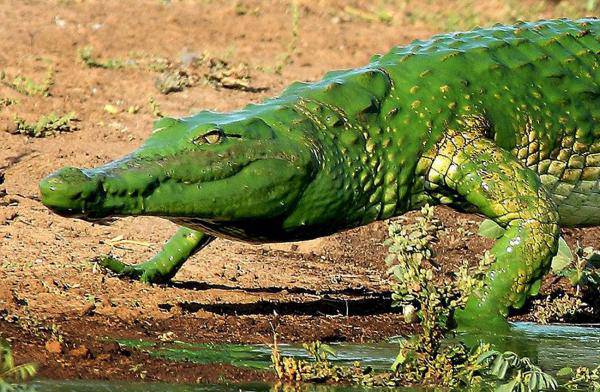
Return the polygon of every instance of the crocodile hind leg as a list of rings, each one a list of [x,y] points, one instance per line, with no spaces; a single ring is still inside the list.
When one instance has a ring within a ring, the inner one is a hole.
[[[215,238],[200,231],[193,230],[182,226],[165,245],[160,252],[151,259],[143,263],[135,265],[128,265],[110,256],[106,256],[99,259],[99,264],[104,267],[120,276],[138,280],[148,283],[157,283],[169,281],[177,272],[188,258],[211,242]]]
[[[423,176],[426,191],[435,198],[450,200],[474,206],[481,213],[505,228],[505,233],[496,242],[491,251],[495,259],[485,279],[484,289],[471,294],[464,309],[457,310],[454,316],[460,329],[475,329],[492,324],[500,328],[507,327],[506,318],[510,307],[518,308],[523,305],[529,294],[537,290],[541,278],[548,268],[552,257],[557,251],[559,231],[557,208],[536,174],[524,166],[507,151],[502,149],[476,131],[459,132],[449,130],[441,141],[423,156],[418,166],[418,174]]]

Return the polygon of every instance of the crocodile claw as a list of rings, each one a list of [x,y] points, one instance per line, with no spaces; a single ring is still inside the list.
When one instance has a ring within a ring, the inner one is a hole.
[[[141,282],[150,284],[155,283],[161,283],[165,281],[158,271],[155,269],[143,264],[129,265],[109,255],[105,256],[101,256],[94,259],[101,267],[111,272],[120,278],[133,280],[137,280]]]

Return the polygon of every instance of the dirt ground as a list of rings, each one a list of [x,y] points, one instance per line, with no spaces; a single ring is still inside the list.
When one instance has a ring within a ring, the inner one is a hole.
[[[154,116],[148,102],[152,98],[166,116],[188,115],[202,109],[231,110],[277,94],[293,80],[316,80],[327,70],[363,65],[373,54],[440,32],[521,19],[592,14],[598,10],[586,10],[582,1],[392,1],[175,1],[11,1],[0,2],[0,70],[6,74],[0,82],[0,99],[13,99],[17,102],[0,106],[0,172],[5,176],[0,188],[0,335],[11,340],[18,361],[37,361],[42,377],[133,379],[143,373],[148,380],[204,382],[223,374],[230,378],[253,379],[254,373],[224,366],[217,369],[187,364],[165,364],[142,353],[125,351],[102,338],[140,338],[152,340],[169,331],[180,340],[202,342],[270,342],[275,327],[284,341],[372,341],[412,330],[390,307],[390,288],[384,266],[386,225],[381,222],[325,238],[299,243],[256,246],[219,239],[187,263],[169,285],[151,286],[107,276],[90,261],[93,257],[110,252],[134,264],[150,257],[175,230],[174,224],[155,218],[124,218],[106,226],[57,217],[39,203],[37,183],[43,176],[65,165],[89,167],[110,161],[136,148],[150,133]],[[248,75],[243,86],[222,81],[215,83],[198,82],[180,92],[163,95],[154,84],[159,74],[145,66],[147,59],[165,58],[174,63],[194,57],[225,60],[227,69],[243,69]],[[467,232],[476,232],[479,218],[439,208],[440,218],[456,234],[440,241],[440,258],[449,268],[464,258],[475,260],[490,243]],[[39,138],[13,134],[15,114],[29,122],[53,112],[61,114],[76,112],[77,131]],[[23,94],[8,85],[18,75],[42,83],[51,66],[55,75],[47,96]],[[115,69],[86,67],[77,52],[89,46],[99,59],[121,59],[125,66]],[[568,230],[568,240],[596,246],[599,229]],[[115,246],[114,238],[135,241]]]

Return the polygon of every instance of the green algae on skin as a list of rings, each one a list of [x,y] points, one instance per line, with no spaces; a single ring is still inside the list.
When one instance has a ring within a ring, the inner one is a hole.
[[[464,32],[438,35],[397,48],[359,68],[331,72],[315,83],[294,83],[279,96],[227,114],[207,111],[181,119],[164,118],[156,122],[152,136],[138,149],[123,158],[94,169],[63,168],[40,182],[43,203],[61,215],[96,220],[111,216],[147,215],[163,217],[198,233],[185,252],[190,255],[207,245],[208,238],[221,237],[258,243],[310,239],[403,214],[427,204],[447,204],[459,210],[477,211],[506,229],[491,251],[496,259],[486,279],[486,289],[473,295],[457,319],[463,327],[504,326],[508,309],[521,307],[548,269],[557,248],[559,226],[600,225],[600,142],[598,98],[600,94],[600,21],[592,18],[576,20],[561,19],[503,25]],[[156,268],[155,262],[127,269],[121,262],[105,265],[114,272],[151,282],[174,276],[185,257],[175,257],[171,241],[160,255],[162,273],[145,280],[143,270]]]

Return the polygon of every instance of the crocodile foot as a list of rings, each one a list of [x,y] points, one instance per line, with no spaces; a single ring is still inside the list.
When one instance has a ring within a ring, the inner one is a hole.
[[[497,239],[490,252],[494,259],[481,286],[470,294],[464,309],[458,310],[454,316],[460,330],[507,330],[506,320],[511,308],[521,308],[529,296],[539,290],[539,281],[550,266],[551,260],[558,248],[559,228],[559,214],[552,197],[535,172],[526,167],[509,152],[501,148],[477,129],[468,128],[461,131],[448,130],[438,144],[424,154],[419,164],[420,170],[431,192],[440,192],[440,201],[449,194],[456,200],[465,200],[480,212],[506,230]]]
[[[510,332],[510,325],[506,318],[493,310],[481,309],[482,308],[476,309],[475,303],[472,301],[466,309],[457,309],[454,315],[455,330],[460,333],[470,334],[474,333],[476,334],[482,331],[497,333],[501,334]],[[481,314],[485,314],[485,322],[482,322]]]
[[[462,329],[462,331],[457,331],[456,338],[464,343],[468,347],[472,349],[478,346],[483,342],[490,344],[494,350],[502,352],[508,351],[517,353],[520,356],[524,356],[534,358],[538,357],[538,349],[537,340],[517,325],[506,323],[505,328],[497,329],[493,328],[489,330],[481,327],[477,329]]]
[[[96,258],[95,261],[102,267],[115,274],[120,277],[136,280],[146,283],[166,283],[173,277],[188,258],[211,242],[215,238],[200,232],[182,226],[164,246],[162,250],[151,259],[141,264],[131,265],[125,263],[109,255]]]
[[[138,280],[144,283],[152,284],[155,283],[165,283],[169,281],[171,277],[162,275],[158,269],[150,263],[145,263],[134,265],[127,264],[109,255],[105,255],[94,259],[101,267],[113,273],[119,277],[134,280]]]

